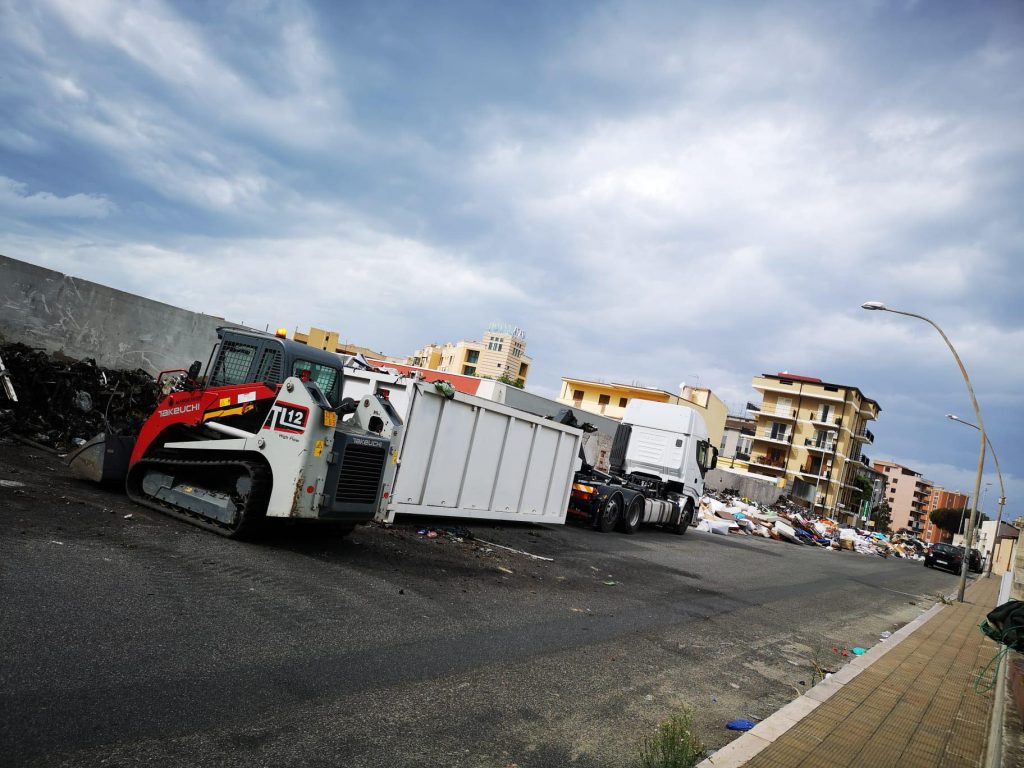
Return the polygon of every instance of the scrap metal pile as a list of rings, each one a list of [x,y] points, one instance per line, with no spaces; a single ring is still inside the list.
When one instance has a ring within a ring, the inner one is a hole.
[[[727,494],[702,496],[699,509],[697,529],[723,535],[754,535],[801,545],[819,546],[829,550],[846,550],[881,556],[922,560],[926,544],[905,534],[889,535],[842,525],[833,519],[809,515],[807,510],[784,498],[772,506],[765,506]]]
[[[140,369],[131,371],[101,368],[91,359],[78,361],[58,358],[20,343],[0,344],[0,355],[7,373],[7,380],[16,395],[16,400],[0,388],[0,435],[8,434],[32,441],[64,454],[99,433],[134,435],[158,403],[158,389],[152,376]]]

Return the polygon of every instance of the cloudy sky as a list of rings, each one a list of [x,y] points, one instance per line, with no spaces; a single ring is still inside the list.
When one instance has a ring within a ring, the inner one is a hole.
[[[638,382],[675,391],[681,381],[710,386],[733,407],[755,398],[751,376],[785,370],[858,386],[884,407],[868,455],[896,459],[951,487],[970,490],[978,448],[972,432],[942,418],[948,412],[971,416],[965,387],[939,336],[922,322],[858,309],[868,298],[932,316],[949,333],[965,360],[1008,479],[1009,515],[1024,496],[1024,261],[1024,6],[1018,2],[498,2],[105,2],[101,0],[0,1],[0,253],[241,323],[336,328],[346,339],[396,355],[426,343],[476,336],[495,319],[524,326],[534,363],[530,388],[554,395],[562,375]]]

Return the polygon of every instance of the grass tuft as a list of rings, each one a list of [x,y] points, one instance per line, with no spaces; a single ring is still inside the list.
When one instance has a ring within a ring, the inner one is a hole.
[[[685,708],[660,724],[652,735],[645,738],[640,747],[640,754],[636,764],[637,768],[693,768],[703,758],[704,748],[699,739],[693,732],[693,716],[691,710]]]

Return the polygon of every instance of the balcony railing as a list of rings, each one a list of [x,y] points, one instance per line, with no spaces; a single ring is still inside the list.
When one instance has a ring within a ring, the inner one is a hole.
[[[753,458],[751,463],[763,466],[771,467],[779,469],[785,469],[785,459],[774,459],[766,455],[760,455]]]
[[[761,415],[773,416],[792,420],[796,419],[798,414],[797,410],[791,407],[787,408],[782,407],[777,404],[772,404],[767,406],[762,406],[758,414]]]
[[[788,443],[792,441],[792,432],[784,431],[774,431],[771,429],[766,428],[757,430],[755,437],[761,440],[766,440],[783,443]]]
[[[810,449],[819,450],[827,452],[833,452],[836,446],[836,441],[832,440],[816,440],[812,438],[805,438],[804,443],[805,447]]]
[[[837,428],[842,426],[842,417],[825,416],[819,412],[808,412],[808,418],[812,423],[824,425],[830,428]]]
[[[873,444],[874,439],[874,435],[869,429],[863,428],[857,432],[854,436],[856,439],[865,441],[868,443]]]
[[[799,470],[801,474],[823,479],[831,479],[831,470],[822,471],[822,468],[804,467]]]

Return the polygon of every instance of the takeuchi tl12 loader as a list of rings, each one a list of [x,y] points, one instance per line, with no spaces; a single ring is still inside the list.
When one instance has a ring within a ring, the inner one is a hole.
[[[98,435],[69,456],[68,463],[76,475],[99,482],[125,482],[128,495],[138,503],[230,537],[242,536],[263,521],[275,518],[326,523],[340,534],[373,518],[403,422],[385,397],[371,394],[357,401],[342,397],[343,362],[341,357],[279,336],[235,328],[221,328],[204,379],[199,378],[201,363],[197,360],[189,370],[164,371],[157,380],[163,397],[137,435]]]
[[[683,535],[692,522],[704,488],[704,477],[717,463],[718,450],[710,444],[706,425],[700,413],[684,405],[631,400],[613,437],[609,473],[599,472],[581,455],[583,465],[574,478],[568,514],[589,521],[595,529],[607,532],[617,529],[625,533],[633,533],[644,523],[659,525]],[[576,427],[573,411],[566,410],[558,420]]]

